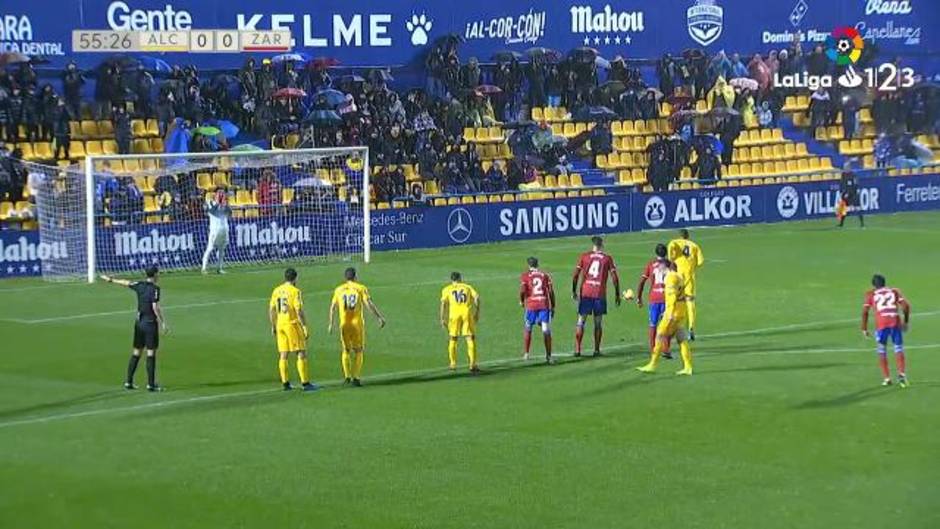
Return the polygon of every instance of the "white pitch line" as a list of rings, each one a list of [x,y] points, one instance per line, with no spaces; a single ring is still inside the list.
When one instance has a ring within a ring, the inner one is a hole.
[[[143,410],[219,400],[255,395],[280,393],[282,390],[265,389],[201,396],[114,408],[106,408],[77,412],[34,417],[0,423],[0,429],[11,427],[45,423],[54,421],[126,412],[134,412]],[[734,356],[762,356],[804,354],[823,354],[847,352],[860,352],[871,351],[869,347],[859,348],[824,348],[800,350],[760,350],[734,354]],[[448,373],[449,368],[436,367],[427,369],[381,373],[371,376],[368,380],[380,380]],[[732,336],[757,335],[778,330],[794,329],[806,324],[793,324],[777,327],[701,335],[702,338],[716,338]],[[497,366],[518,363],[523,364],[527,362],[518,357],[480,361],[481,366]],[[646,341],[611,346],[604,348],[609,351],[646,346]],[[907,345],[905,349],[940,349],[940,343]],[[696,358],[704,356],[722,356],[722,352],[704,352],[696,354]],[[343,381],[335,380],[322,383],[324,387],[339,386]],[[572,352],[554,353],[555,357],[573,357]],[[940,310],[922,314],[922,316],[940,314]],[[533,363],[538,363],[538,355],[536,355]],[[827,322],[819,322],[812,325],[822,324]],[[845,320],[833,320],[840,322]]]

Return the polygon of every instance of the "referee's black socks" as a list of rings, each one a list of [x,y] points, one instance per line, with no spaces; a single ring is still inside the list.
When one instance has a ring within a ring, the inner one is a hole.
[[[156,387],[155,375],[156,371],[156,359],[155,355],[148,355],[146,359],[146,367],[149,387]]]
[[[126,382],[129,384],[133,384],[134,377],[139,361],[139,355],[134,355],[132,354],[129,361],[127,369],[127,375]]]

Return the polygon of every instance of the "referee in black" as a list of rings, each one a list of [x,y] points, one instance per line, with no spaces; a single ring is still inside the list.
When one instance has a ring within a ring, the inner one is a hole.
[[[865,227],[864,216],[860,201],[860,187],[857,177],[851,169],[851,163],[847,162],[841,176],[839,190],[841,199],[843,200],[847,208],[845,214],[839,219],[838,228],[844,227],[845,218],[853,213],[857,216],[861,227]]]
[[[138,388],[134,384],[134,375],[138,365],[142,349],[146,349],[147,390],[151,392],[158,392],[164,389],[156,383],[156,352],[159,346],[159,338],[160,330],[165,334],[169,331],[159,303],[160,299],[160,288],[157,284],[159,272],[157,266],[151,266],[145,270],[146,279],[142,281],[130,281],[118,279],[105,275],[99,276],[103,281],[127,287],[135,291],[137,296],[138,314],[134,327],[133,344],[133,350],[128,364],[126,380],[124,384],[125,389],[132,390]]]

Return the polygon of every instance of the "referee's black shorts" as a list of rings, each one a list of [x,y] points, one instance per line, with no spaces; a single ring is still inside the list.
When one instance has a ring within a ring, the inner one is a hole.
[[[159,346],[159,335],[157,323],[148,321],[137,321],[134,328],[133,347],[137,349],[157,350]]]

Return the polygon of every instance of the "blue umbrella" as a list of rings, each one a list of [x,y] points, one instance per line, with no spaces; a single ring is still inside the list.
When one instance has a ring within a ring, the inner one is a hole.
[[[576,121],[595,121],[607,119],[617,119],[617,114],[610,109],[603,106],[592,106],[590,107],[582,107],[573,113],[572,118]]]
[[[341,116],[335,110],[314,110],[307,115],[304,119],[304,123],[315,125],[332,125],[340,123],[343,121]]]
[[[163,59],[151,56],[140,56],[136,58],[145,69],[157,73],[170,73],[172,70],[170,64]]]
[[[346,94],[338,90],[332,89],[325,89],[313,94],[313,100],[316,101],[321,98],[325,99],[328,105],[333,106],[337,106],[343,104],[346,100]]]
[[[272,62],[278,63],[287,61],[302,62],[306,62],[307,59],[304,54],[298,53],[287,53],[272,57]]]
[[[238,135],[240,131],[239,127],[230,121],[226,120],[215,120],[210,123],[214,126],[219,129],[226,139],[230,139],[234,138]]]

